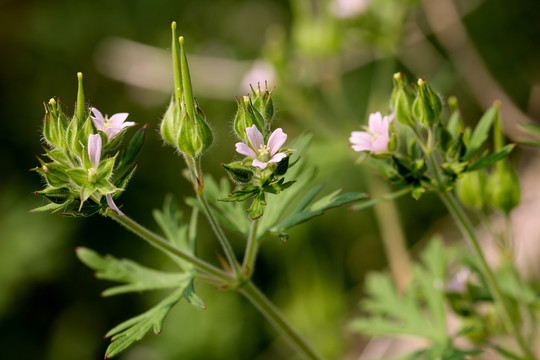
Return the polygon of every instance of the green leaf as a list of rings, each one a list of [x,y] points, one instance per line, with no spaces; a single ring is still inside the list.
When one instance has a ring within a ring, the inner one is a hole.
[[[73,200],[74,199],[70,198],[63,203],[58,204],[53,202],[37,208],[30,210],[30,212],[40,212],[49,211],[53,213],[55,213],[65,209]]]
[[[264,208],[267,204],[265,200],[265,194],[264,192],[260,192],[253,200],[250,206],[247,210],[248,214],[249,212],[249,217],[253,220],[260,218],[263,214],[264,212]]]
[[[493,164],[503,159],[515,148],[516,144],[508,144],[498,151],[489,155],[483,156],[479,159],[473,162],[467,169],[467,171],[474,171]]]
[[[100,162],[97,169],[96,176],[98,178],[103,178],[107,179],[111,176],[114,165],[115,164],[116,156],[115,157],[109,158]]]
[[[85,202],[96,190],[97,188],[94,184],[86,183],[85,185],[84,183],[80,190],[80,200],[81,202]]]
[[[276,225],[272,227],[271,231],[275,233],[280,233],[296,225],[306,221],[316,216],[322,215],[326,210],[346,204],[370,198],[368,194],[359,192],[340,194],[341,190],[337,190],[332,193],[320,199],[311,205],[306,207],[303,209],[292,214]]]
[[[247,200],[252,197],[256,196],[262,192],[262,188],[258,186],[250,185],[246,185],[241,188],[234,191],[229,195],[225,198],[219,199],[219,201],[228,202],[239,201],[243,201]]]
[[[471,159],[478,151],[483,144],[487,140],[488,134],[496,118],[497,114],[497,109],[494,107],[492,107],[486,111],[480,120],[467,143],[467,151],[465,155],[463,160],[467,161]]]
[[[201,297],[195,292],[193,278],[189,283],[183,290],[183,296],[188,303],[195,308],[199,310],[206,310],[206,307]]]
[[[155,270],[144,266],[128,259],[118,259],[112,256],[102,256],[96,252],[87,248],[82,247],[77,249],[77,256],[84,264],[96,271],[95,278],[123,283],[126,285],[114,286],[103,291],[102,296],[111,296],[124,293],[183,287],[187,286],[192,280],[192,274],[186,273],[172,273]]]
[[[352,210],[364,210],[370,208],[379,204],[385,201],[392,200],[400,197],[411,192],[412,188],[408,187],[403,189],[387,194],[380,198],[370,199],[356,203],[349,208]]]
[[[98,190],[100,194],[105,195],[110,194],[119,190],[106,179],[102,178],[96,182],[95,185],[96,189]]]
[[[108,359],[116,356],[136,342],[140,340],[152,329],[156,335],[160,333],[164,319],[168,313],[182,297],[183,289],[178,289],[155,306],[149,310],[120,324],[109,331],[105,337],[111,337],[112,342],[107,349],[105,358]]]
[[[368,317],[355,319],[351,324],[352,329],[371,335],[415,335],[428,339],[434,344],[446,344],[449,340],[446,327],[445,282],[448,252],[443,246],[441,241],[436,238],[431,240],[428,246],[421,256],[423,266],[417,265],[413,268],[414,277],[412,282],[403,294],[398,294],[390,276],[386,274],[370,274],[366,281],[366,289],[368,296],[362,305],[363,309],[372,315]]]

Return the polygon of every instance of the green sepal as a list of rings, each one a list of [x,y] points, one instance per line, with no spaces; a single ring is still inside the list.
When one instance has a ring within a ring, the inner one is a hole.
[[[60,204],[65,202],[72,197],[71,190],[69,187],[61,186],[63,187],[48,187],[45,189],[40,191],[36,191],[35,193],[43,196],[49,200],[55,203]]]
[[[96,190],[98,190],[100,194],[105,195],[110,194],[119,190],[106,179],[105,178],[101,178],[95,184],[94,183]]]
[[[74,169],[69,169],[67,170],[67,174],[72,181],[79,186],[82,186],[88,183],[89,183],[88,174],[84,169],[78,168],[72,168]]]
[[[268,91],[267,85],[266,84],[264,92],[261,88],[259,83],[256,90],[250,85],[253,94],[252,103],[253,106],[263,118],[264,127],[266,132],[269,132],[271,123],[273,119],[274,113],[274,108],[273,101],[271,97],[272,91]]]
[[[52,147],[61,148],[61,142],[58,129],[57,123],[57,119],[53,118],[53,115],[47,111],[46,107],[46,113],[44,118],[44,122],[43,133],[45,139]]]
[[[114,156],[114,157],[103,160],[100,162],[96,171],[96,178],[99,179],[103,179],[101,178],[107,179],[111,176],[114,166],[116,158],[116,156]]]
[[[53,149],[53,150],[46,151],[46,156],[47,156],[52,160],[66,167],[66,168],[70,166],[68,157],[66,155],[63,151],[57,149]]]
[[[250,182],[254,175],[254,171],[250,168],[243,165],[243,162],[234,162],[227,164],[220,164],[227,172],[231,179],[235,182],[242,184],[246,184]]]
[[[406,83],[406,77],[400,73],[396,73],[393,77],[393,82],[394,86],[392,94],[391,102],[391,106],[395,114],[397,120],[405,125],[410,127],[414,126],[414,120],[411,113],[412,104],[414,100],[414,95],[410,87]]]
[[[79,141],[79,127],[78,122],[73,118],[69,123],[66,132],[66,139],[67,145],[71,152],[78,156],[78,157],[82,157],[83,147]]]
[[[424,187],[420,186],[415,186],[412,191],[411,194],[411,195],[415,200],[419,200],[426,191],[426,190]]]
[[[69,177],[65,169],[67,168],[63,165],[58,163],[47,163],[42,165],[42,167],[35,169],[40,173],[45,176],[45,178],[48,184],[54,187],[60,187],[66,185],[69,181]]]
[[[443,173],[448,176],[453,177],[457,176],[466,171],[467,171],[469,164],[469,162],[455,162],[453,163],[443,163],[440,167]]]
[[[81,206],[82,208],[82,203],[84,203],[97,189],[96,185],[90,183],[86,183],[81,187],[80,194]]]
[[[206,310],[206,307],[201,297],[195,292],[193,279],[191,279],[191,280],[185,288],[184,288],[182,293],[185,300],[193,307],[199,310]]]
[[[30,212],[40,212],[49,211],[53,213],[59,212],[60,211],[66,208],[73,200],[71,197],[64,202],[59,204],[54,202],[52,202],[43,206],[30,210]]]

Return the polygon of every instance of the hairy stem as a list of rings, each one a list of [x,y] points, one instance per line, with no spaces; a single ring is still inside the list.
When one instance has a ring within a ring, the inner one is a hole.
[[[248,236],[246,248],[242,266],[243,273],[249,277],[253,272],[258,249],[258,242],[256,237],[257,233],[258,223],[258,218],[252,221],[249,234]]]
[[[231,245],[226,236],[224,232],[216,218],[205,196],[201,191],[197,191],[197,197],[209,222],[225,253],[226,258],[234,273],[235,279],[240,279],[241,270]]]
[[[117,222],[124,226],[128,229],[153,246],[165,252],[173,254],[192,264],[200,270],[230,284],[236,280],[230,276],[230,275],[218,268],[180,249],[168,242],[163,238],[147,229],[132,219],[124,215],[119,215],[112,211],[107,211],[106,215]]]
[[[283,336],[308,359],[319,360],[323,359],[307,342],[291,325],[280,312],[251,281],[248,281],[239,291],[252,303],[281,334]]]
[[[439,191],[439,196],[455,220],[464,236],[469,240],[479,261],[480,268],[491,292],[502,313],[503,320],[507,327],[509,332],[512,333],[523,353],[525,359],[533,359],[535,358],[530,349],[526,344],[520,332],[519,327],[514,317],[512,317],[509,307],[490,267],[489,266],[483,253],[471,223],[461,206],[453,194],[443,191]]]

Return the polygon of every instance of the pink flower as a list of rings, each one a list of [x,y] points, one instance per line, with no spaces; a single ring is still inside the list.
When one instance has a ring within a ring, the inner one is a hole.
[[[100,134],[93,134],[89,135],[88,144],[88,152],[89,158],[92,168],[89,169],[89,173],[95,173],[99,165],[101,156],[102,146],[102,140]],[[117,207],[112,198],[112,194],[105,194],[107,203],[111,209],[115,211],[119,215],[124,215],[124,213]]]
[[[368,151],[376,153],[383,153],[388,151],[388,144],[390,140],[389,131],[389,123],[394,119],[394,114],[382,117],[381,112],[370,114],[369,121],[369,126],[366,131],[353,131],[349,140],[352,144],[352,148],[356,151]]]
[[[91,116],[93,122],[97,129],[97,130],[102,131],[106,134],[109,141],[113,139],[117,135],[125,128],[131,126],[135,125],[135,122],[125,122],[129,114],[127,113],[118,113],[113,115],[109,118],[104,118],[101,112],[92,106],[91,110],[94,116]]]
[[[267,167],[269,163],[277,163],[287,156],[285,153],[278,153],[282,145],[286,142],[287,136],[281,128],[276,129],[271,135],[266,146],[263,137],[261,133],[254,124],[253,126],[245,129],[250,146],[247,145],[241,142],[236,143],[236,151],[253,159],[253,165],[263,169]]]

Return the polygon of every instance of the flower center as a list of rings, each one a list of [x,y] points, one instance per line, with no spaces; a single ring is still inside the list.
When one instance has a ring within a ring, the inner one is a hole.
[[[257,150],[260,156],[264,156],[269,154],[269,150],[270,150],[268,146],[264,145],[260,145],[259,149]]]
[[[112,127],[113,127],[112,123],[110,119],[105,119],[104,126],[105,129]]]

